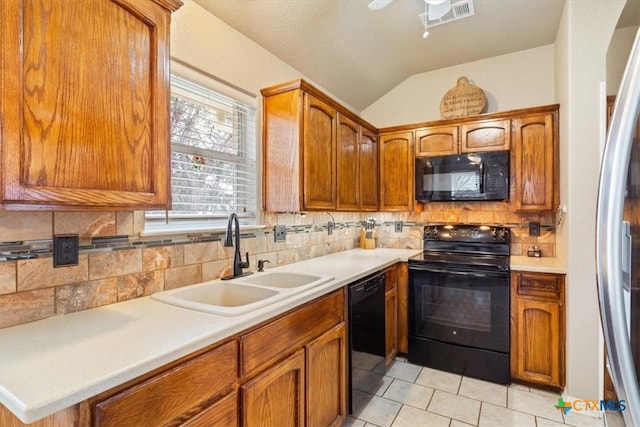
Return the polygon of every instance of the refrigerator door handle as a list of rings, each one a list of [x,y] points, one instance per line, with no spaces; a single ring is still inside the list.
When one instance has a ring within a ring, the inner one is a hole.
[[[597,278],[600,309],[604,335],[609,361],[609,370],[619,399],[626,402],[628,409],[622,412],[626,425],[633,426],[640,426],[640,391],[629,336],[623,289],[632,273],[625,260],[625,272],[620,264],[625,250],[631,263],[632,254],[629,250],[630,238],[623,242],[623,218],[628,169],[634,133],[640,107],[640,30],[637,30],[635,39],[616,99],[602,162],[598,192],[596,241]]]
[[[631,230],[629,221],[623,221],[622,234],[622,255],[621,259],[622,265],[622,283],[623,289],[627,292],[631,292],[631,278],[632,256],[632,241]]]

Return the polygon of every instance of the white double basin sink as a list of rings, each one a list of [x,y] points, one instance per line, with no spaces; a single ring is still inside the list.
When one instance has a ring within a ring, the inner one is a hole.
[[[225,316],[236,316],[245,314],[316,286],[330,281],[334,277],[326,275],[307,274],[288,272],[264,272],[242,277],[227,281],[212,281],[157,293],[152,295],[152,299],[165,303],[189,309]]]

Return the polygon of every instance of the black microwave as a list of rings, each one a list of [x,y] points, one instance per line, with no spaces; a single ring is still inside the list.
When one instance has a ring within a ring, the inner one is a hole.
[[[509,151],[493,151],[489,152],[470,153],[453,155],[416,158],[415,171],[416,200],[425,202],[432,201],[476,201],[509,200]]]

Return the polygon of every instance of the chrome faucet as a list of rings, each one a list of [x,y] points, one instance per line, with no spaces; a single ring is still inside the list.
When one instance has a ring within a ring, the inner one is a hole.
[[[242,261],[240,253],[240,227],[238,218],[236,213],[231,213],[228,220],[224,243],[224,247],[235,247],[232,275],[224,277],[223,276],[222,281],[252,274],[252,272],[243,272],[243,268],[249,268],[250,264],[248,251],[246,254],[246,262]],[[235,243],[232,239],[232,225],[235,225]]]

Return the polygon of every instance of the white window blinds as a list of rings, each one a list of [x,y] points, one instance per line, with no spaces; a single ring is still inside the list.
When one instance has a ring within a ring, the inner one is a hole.
[[[190,229],[226,225],[226,219],[231,212],[235,212],[247,223],[255,223],[256,213],[256,143],[255,139],[256,107],[233,99],[209,88],[178,76],[171,75],[171,138],[172,152],[171,163],[172,211],[147,211],[146,216],[146,232],[155,229]],[[166,223],[173,224],[167,228]]]

